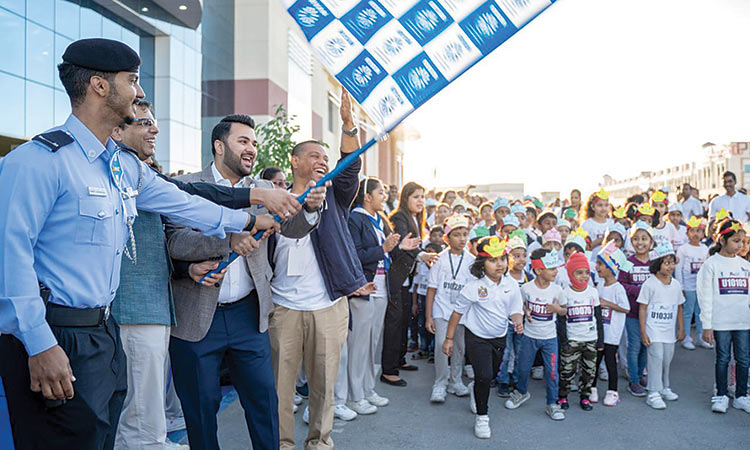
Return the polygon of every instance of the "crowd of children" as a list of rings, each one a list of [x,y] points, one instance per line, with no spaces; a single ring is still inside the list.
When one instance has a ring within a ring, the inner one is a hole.
[[[679,398],[670,385],[670,365],[678,342],[685,349],[716,348],[716,384],[710,407],[716,412],[727,412],[730,393],[729,372],[735,367],[734,407],[750,413],[747,383],[750,352],[750,298],[748,291],[750,245],[746,227],[722,209],[709,221],[702,217],[683,217],[680,202],[670,204],[666,191],[656,190],[645,201],[614,208],[605,190],[592,194],[584,204],[579,190],[572,191],[569,203],[545,206],[535,198],[483,200],[452,191],[431,195],[420,188],[415,195],[427,195],[422,253],[437,254],[432,258],[417,258],[407,281],[412,305],[409,346],[413,358],[434,362],[434,381],[429,401],[443,404],[448,394],[470,397],[470,409],[475,415],[475,436],[489,439],[488,396],[494,385],[510,411],[530,400],[529,379],[543,379],[546,387],[545,413],[554,421],[564,420],[571,392],[577,392],[580,409],[591,412],[597,402],[611,408],[619,405],[618,367],[627,371],[627,390],[656,410]],[[597,380],[607,382],[601,398]],[[397,245],[380,235],[385,248]],[[464,376],[473,380],[465,386]],[[691,337],[691,324],[697,333]]]

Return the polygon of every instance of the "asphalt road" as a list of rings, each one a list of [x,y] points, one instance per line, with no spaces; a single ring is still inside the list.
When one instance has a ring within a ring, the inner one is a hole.
[[[531,399],[515,411],[504,409],[502,400],[492,391],[489,405],[492,439],[480,440],[473,436],[474,415],[469,412],[469,399],[449,395],[446,404],[432,405],[429,400],[434,373],[432,365],[419,360],[420,371],[403,374],[409,385],[404,388],[395,388],[378,382],[377,392],[391,399],[390,405],[382,408],[375,415],[361,416],[350,422],[335,421],[333,435],[336,449],[406,449],[410,450],[459,449],[588,449],[626,450],[645,449],[750,449],[750,414],[730,407],[728,414],[715,414],[710,411],[710,400],[713,384],[713,350],[697,349],[689,352],[678,346],[672,366],[672,389],[681,396],[677,402],[668,402],[667,410],[657,411],[647,406],[644,398],[633,397],[626,391],[626,379],[619,378],[619,390],[622,400],[617,407],[605,407],[599,402],[591,412],[585,412],[578,406],[576,393],[571,394],[571,407],[564,422],[553,422],[544,413],[544,381],[530,380]],[[251,445],[241,406],[235,401],[219,415],[220,446],[225,450],[250,449]],[[301,448],[308,428],[301,419],[304,403],[295,417],[296,447]],[[600,392],[606,391],[606,382],[599,381]]]

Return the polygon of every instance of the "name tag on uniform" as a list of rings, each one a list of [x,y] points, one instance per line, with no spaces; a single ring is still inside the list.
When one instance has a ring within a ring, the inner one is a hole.
[[[88,188],[88,192],[90,196],[107,197],[107,192],[105,188],[89,186]]]

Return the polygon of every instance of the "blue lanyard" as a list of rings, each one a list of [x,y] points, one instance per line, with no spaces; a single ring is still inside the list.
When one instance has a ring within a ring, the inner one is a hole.
[[[385,235],[382,218],[376,214],[376,218],[374,218],[368,213],[366,216],[373,225],[375,227],[381,232],[384,237]],[[385,271],[388,271],[391,262],[391,258],[389,253],[384,253],[384,267]],[[380,236],[376,234],[381,245],[385,242],[380,242]]]

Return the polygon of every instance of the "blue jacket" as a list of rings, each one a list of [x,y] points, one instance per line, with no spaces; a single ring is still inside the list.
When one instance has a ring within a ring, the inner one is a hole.
[[[331,188],[327,190],[325,202],[318,227],[310,234],[317,260],[329,295],[332,301],[350,294],[366,284],[365,278],[359,258],[347,224],[350,209],[359,187],[359,180],[358,176],[361,169],[361,158],[359,158],[333,180]],[[347,155],[343,154],[342,159]]]
[[[361,168],[361,159],[359,158],[332,180],[332,187],[327,190],[319,224],[310,234],[318,264],[322,274],[328,295],[332,301],[355,291],[367,283],[347,223],[349,216],[349,209],[356,195],[359,185],[358,175]],[[274,233],[268,245],[269,261],[273,265],[277,237]],[[342,159],[347,155],[343,154]]]
[[[349,215],[348,224],[349,230],[353,240],[359,260],[362,266],[363,272],[367,282],[373,281],[378,265],[385,257],[382,245],[380,244],[370,219],[361,213],[354,212]],[[383,217],[384,231],[386,236],[392,233],[387,219]],[[362,298],[370,298],[368,296]]]

